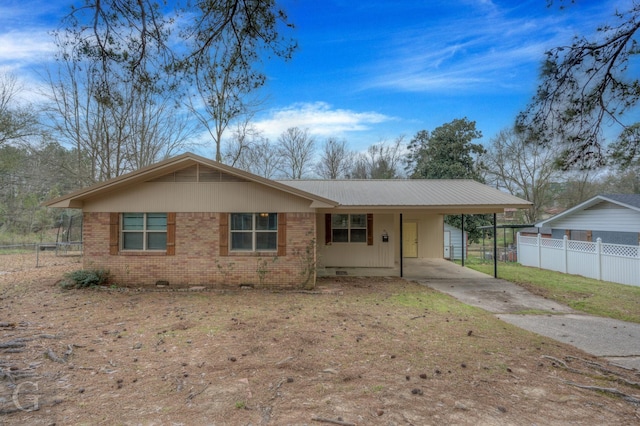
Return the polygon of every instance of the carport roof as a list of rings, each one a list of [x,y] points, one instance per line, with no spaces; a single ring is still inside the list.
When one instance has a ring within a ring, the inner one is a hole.
[[[335,201],[343,208],[368,207],[387,208],[421,208],[447,210],[452,212],[475,209],[479,212],[498,212],[506,208],[529,208],[531,203],[527,201],[472,180],[460,179],[444,179],[440,180],[428,179],[405,179],[401,180],[283,180],[278,182],[312,194]]]

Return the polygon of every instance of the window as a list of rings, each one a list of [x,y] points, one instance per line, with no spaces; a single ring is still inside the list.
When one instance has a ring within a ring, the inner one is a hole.
[[[569,240],[580,241],[584,241],[591,242],[590,233],[589,231],[583,230],[570,230]]]
[[[332,214],[330,223],[331,229],[331,242],[338,243],[368,243],[367,222],[367,214]]]
[[[278,213],[235,213],[230,215],[230,242],[232,251],[274,251],[278,250]]]
[[[146,250],[151,251],[167,249],[167,213],[122,213],[122,250]]]

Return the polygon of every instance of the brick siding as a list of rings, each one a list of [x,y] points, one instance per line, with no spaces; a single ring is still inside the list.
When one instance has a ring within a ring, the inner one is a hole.
[[[176,213],[175,255],[169,256],[162,253],[129,253],[120,251],[117,255],[109,255],[109,236],[110,214],[86,212],[83,217],[84,269],[108,269],[116,286],[145,287],[155,286],[158,281],[167,281],[170,287],[204,286],[212,288],[232,288],[245,284],[257,287],[284,289],[298,288],[307,281],[309,262],[305,260],[307,251],[311,249],[311,258],[315,259],[315,213],[287,213],[286,237],[286,256],[278,256],[274,253],[238,253],[230,252],[228,256],[219,256],[219,213]],[[310,281],[315,282],[315,272],[313,268]]]

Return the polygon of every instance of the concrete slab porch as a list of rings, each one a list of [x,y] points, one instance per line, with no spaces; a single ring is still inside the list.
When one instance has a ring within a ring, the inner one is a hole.
[[[435,259],[405,258],[403,264],[403,276],[407,279],[465,279],[469,278],[476,279],[494,279],[487,275],[458,265],[445,259]],[[336,276],[344,275],[349,276],[368,276],[372,277],[385,276],[400,276],[400,268],[397,264],[393,267],[386,268],[374,267],[376,268],[359,267],[355,268],[343,267],[319,267],[317,273],[319,277]]]

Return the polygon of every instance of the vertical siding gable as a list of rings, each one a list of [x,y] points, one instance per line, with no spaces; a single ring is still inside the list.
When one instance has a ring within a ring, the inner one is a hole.
[[[90,212],[130,211],[153,212],[286,212],[316,212],[311,206],[311,200],[274,188],[253,182],[198,182],[184,183],[162,182],[145,182],[124,188],[87,201],[83,210]]]
[[[248,182],[247,180],[236,176],[225,173],[213,168],[196,164],[191,166],[181,169],[147,181],[148,182]]]

